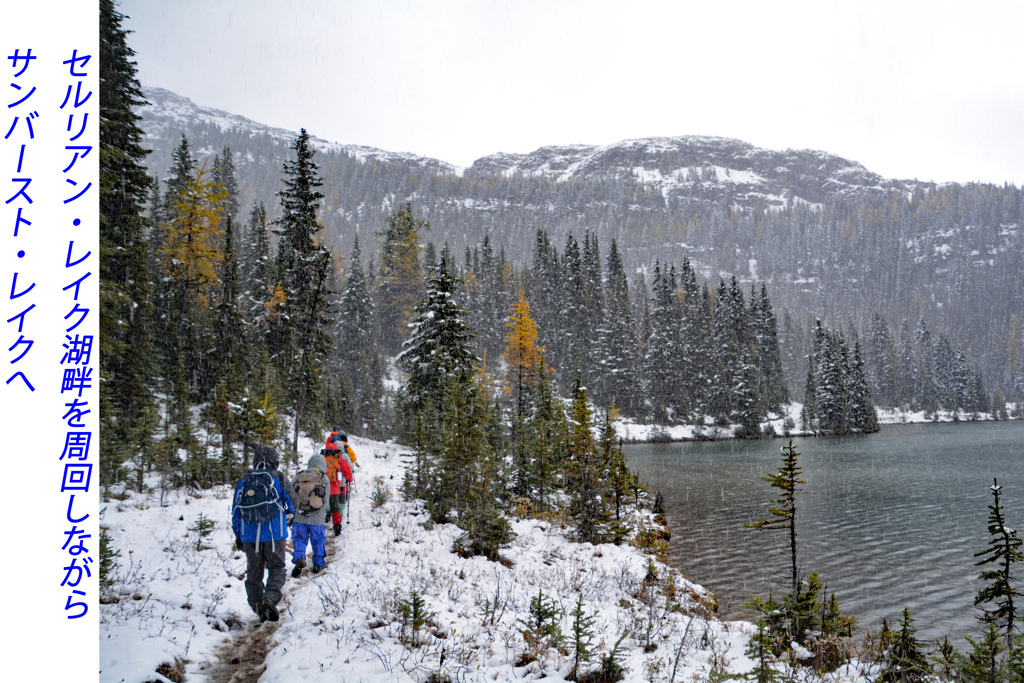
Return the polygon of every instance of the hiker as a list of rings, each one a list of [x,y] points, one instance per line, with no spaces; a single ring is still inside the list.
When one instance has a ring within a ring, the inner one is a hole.
[[[347,497],[349,483],[353,482],[353,477],[350,462],[355,460],[355,454],[347,443],[347,436],[341,431],[340,427],[336,427],[328,438],[325,447],[321,452],[325,457],[327,462],[327,475],[330,482],[330,507],[327,513],[332,517],[334,536],[340,535],[343,506],[343,488],[339,479],[339,471],[345,480],[344,493]]]
[[[326,441],[325,448],[332,451],[336,450],[340,456],[346,459],[351,467],[362,468],[357,462],[357,458],[354,452],[347,442],[347,434],[342,431],[340,426],[335,426]]]
[[[253,467],[240,481],[236,487],[232,507],[232,522],[237,547],[246,552],[247,564],[245,586],[249,605],[262,621],[279,621],[278,605],[286,578],[285,557],[288,517],[295,509],[296,494],[290,483],[277,469],[281,459],[280,453],[272,447],[264,445],[256,448],[253,459]],[[264,586],[264,570],[268,577]]]
[[[298,578],[306,564],[305,555],[307,539],[312,547],[313,561],[312,573],[318,573],[326,567],[325,554],[325,511],[330,483],[326,474],[327,466],[325,458],[322,454],[314,454],[309,458],[306,469],[297,475],[293,485],[296,492],[296,512],[291,526],[294,547],[292,556],[293,568],[292,577]]]

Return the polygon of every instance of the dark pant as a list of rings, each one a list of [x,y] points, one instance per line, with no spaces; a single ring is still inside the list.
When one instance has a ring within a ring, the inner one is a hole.
[[[286,578],[285,566],[286,540],[266,541],[259,544],[246,542],[242,545],[247,559],[247,570],[245,584],[248,602],[255,613],[259,613],[259,608],[265,598],[276,605],[282,597],[282,591]],[[265,587],[264,585],[264,574],[265,570],[268,574]]]

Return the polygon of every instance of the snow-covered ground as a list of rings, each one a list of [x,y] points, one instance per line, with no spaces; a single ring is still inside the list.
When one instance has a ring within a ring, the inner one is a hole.
[[[738,426],[717,427],[709,417],[705,425],[699,429],[691,424],[667,425],[641,424],[629,419],[621,419],[614,422],[618,434],[627,442],[666,441],[681,441],[697,439],[730,439]],[[955,415],[950,411],[939,411],[932,413],[891,409],[877,409],[879,424],[886,425],[960,421],[965,423],[973,418],[970,414],[962,411]],[[771,414],[769,422],[777,436],[800,436],[809,434],[800,428],[803,405],[795,402],[785,406],[782,414]],[[980,421],[991,421],[995,417],[990,413],[981,413],[974,417]],[[1007,412],[1012,412],[1016,410],[1015,404],[1008,403]],[[787,416],[792,426],[787,430],[785,423]]]
[[[450,551],[459,530],[452,525],[432,525],[417,503],[403,501],[397,491],[403,471],[400,446],[351,438],[360,466],[348,521],[338,539],[328,532],[328,570],[287,580],[280,622],[261,625],[246,604],[243,582],[245,555],[232,549],[229,488],[170,492],[160,507],[160,491],[102,502],[102,523],[120,554],[111,594],[117,601],[102,605],[100,648],[101,681],[168,681],[176,667],[191,681],[227,681],[246,648],[266,643],[264,681],[342,680],[349,681],[421,681],[438,671],[454,680],[563,680],[572,669],[571,612],[581,594],[586,615],[593,616],[593,659],[583,670],[593,669],[626,631],[620,647],[627,680],[706,680],[711,667],[742,673],[753,666],[743,653],[751,627],[743,622],[723,623],[709,610],[714,597],[632,546],[573,544],[558,525],[532,518],[512,521],[517,537],[504,554],[510,566],[478,557],[464,559]],[[561,651],[547,648],[531,662],[519,619],[528,619],[530,602],[541,591],[559,606],[561,631],[568,638]],[[416,636],[418,647],[404,645],[413,635],[401,625],[401,600],[409,601],[415,589],[432,617]],[[371,503],[375,477],[392,492],[392,500],[376,510]],[[199,550],[194,525],[201,514],[216,525]],[[300,442],[300,453],[311,454],[314,445]]]

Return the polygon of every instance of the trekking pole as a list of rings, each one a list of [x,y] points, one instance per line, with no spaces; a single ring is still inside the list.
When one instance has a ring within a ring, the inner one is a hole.
[[[346,524],[350,523],[351,506],[350,501],[350,497],[347,488],[346,491]]]

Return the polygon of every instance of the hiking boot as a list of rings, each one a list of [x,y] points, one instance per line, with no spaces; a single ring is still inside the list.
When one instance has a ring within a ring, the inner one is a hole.
[[[275,622],[279,620],[279,613],[277,607],[269,599],[265,598],[261,607],[261,620],[264,621],[268,620]]]
[[[312,573],[316,574],[324,570],[327,567],[324,565],[314,565],[312,569]]]
[[[291,575],[293,578],[297,578],[301,575],[302,570],[305,566],[305,562],[304,558],[296,562]]]
[[[334,524],[333,527],[334,535],[338,537],[341,533],[341,525],[339,524]]]

